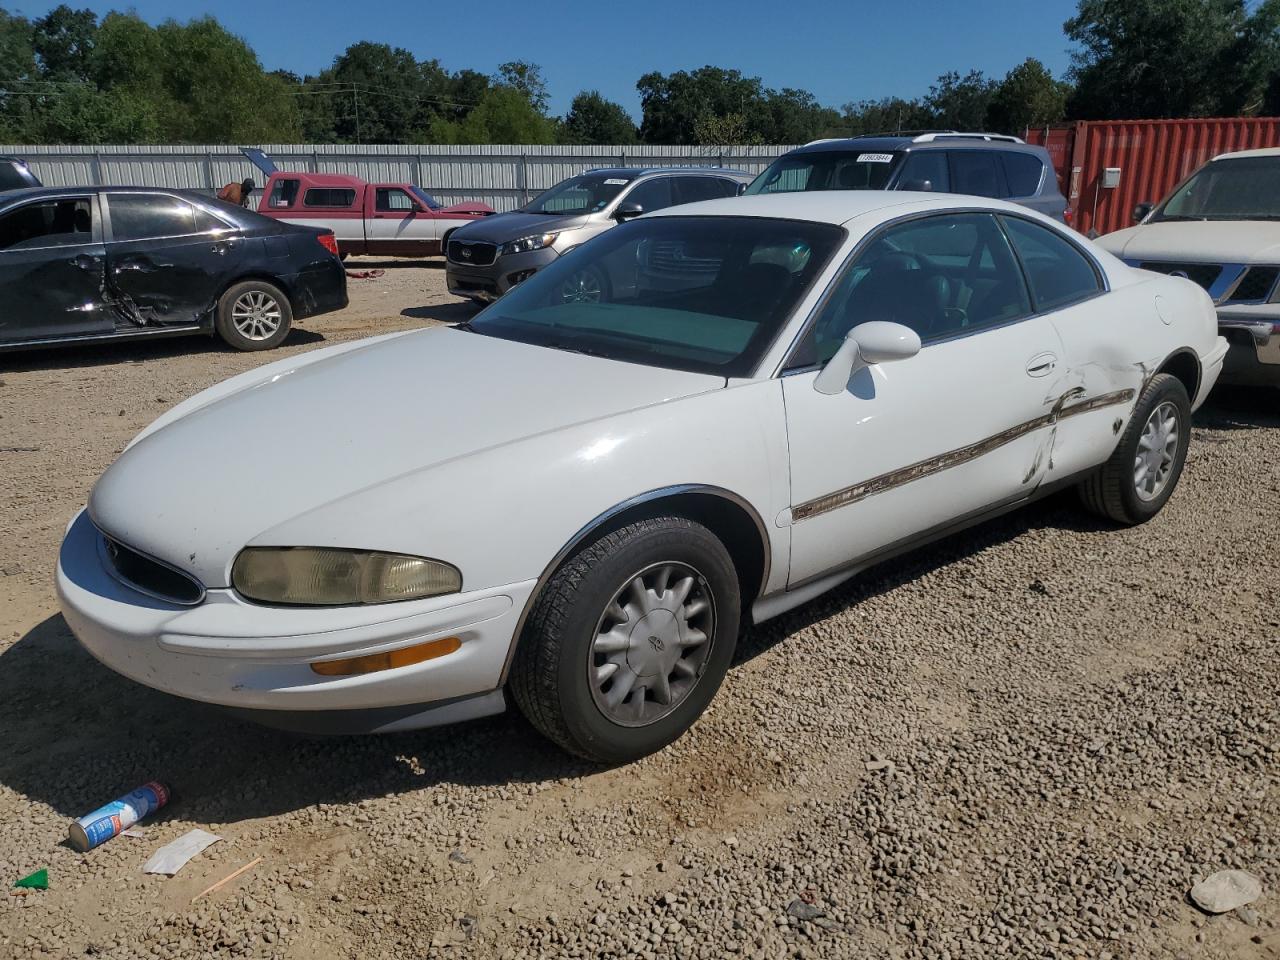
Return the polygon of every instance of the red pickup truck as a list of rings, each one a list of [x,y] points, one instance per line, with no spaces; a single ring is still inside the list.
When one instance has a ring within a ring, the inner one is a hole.
[[[354,176],[280,171],[259,151],[244,151],[269,176],[257,212],[270,217],[333,231],[341,254],[372,254],[409,257],[442,255],[447,234],[460,225],[496,212],[488,205],[470,201],[444,207],[419,187],[404,183],[368,183]]]

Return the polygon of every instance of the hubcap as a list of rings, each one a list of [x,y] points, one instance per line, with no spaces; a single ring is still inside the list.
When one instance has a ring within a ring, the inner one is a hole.
[[[277,332],[282,321],[281,308],[274,298],[265,292],[257,291],[248,291],[237,298],[232,308],[232,323],[236,330],[248,339],[258,341],[268,339]]]
[[[1137,496],[1144,501],[1153,500],[1161,494],[1168,484],[1176,458],[1179,441],[1179,423],[1177,410],[1173,403],[1165,401],[1158,406],[1151,414],[1143,428],[1138,444],[1134,465],[1134,483]]]
[[[602,298],[602,289],[600,280],[594,271],[586,270],[574,274],[563,283],[561,290],[561,296],[562,302],[599,303]]]
[[[595,704],[611,721],[624,726],[644,726],[666,717],[689,695],[702,674],[714,638],[715,614],[713,598],[705,579],[696,569],[679,562],[664,562],[652,565],[631,578],[618,589],[599,620],[588,665],[588,679]]]

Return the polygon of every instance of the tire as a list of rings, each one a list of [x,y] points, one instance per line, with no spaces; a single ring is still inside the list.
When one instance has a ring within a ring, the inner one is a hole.
[[[1127,426],[1112,456],[1094,473],[1079,485],[1081,500],[1089,511],[1123,525],[1137,525],[1154,517],[1172,495],[1184,466],[1190,438],[1191,414],[1190,403],[1184,384],[1171,374],[1157,374],[1150,382],[1140,396]],[[1139,482],[1139,457],[1151,447],[1152,438],[1163,452],[1150,454]],[[1170,423],[1177,432],[1172,436],[1163,432]],[[1153,471],[1153,463],[1163,464]]]
[[[232,285],[221,297],[216,308],[215,330],[225,343],[238,350],[253,351],[270,349],[279,345],[288,335],[292,322],[292,310],[288,299],[278,287],[264,281],[250,280]]]
[[[727,672],[737,641],[742,605],[736,570],[725,547],[709,530],[684,518],[662,517],[634,522],[600,537],[566,561],[545,585],[520,639],[508,684],[521,711],[541,733],[567,751],[597,763],[614,764],[632,761],[662,749],[690,728],[711,701]],[[630,585],[637,579],[650,589],[638,592]]]

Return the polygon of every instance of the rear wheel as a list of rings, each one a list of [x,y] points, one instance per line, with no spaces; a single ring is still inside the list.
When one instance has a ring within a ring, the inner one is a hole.
[[[704,527],[682,518],[666,517],[635,522],[603,536],[567,561],[547,584],[532,613],[512,668],[510,687],[520,709],[539,731],[568,751],[601,763],[624,763],[657,751],[682,735],[704,711],[726,674],[738,636],[741,603],[736,570],[724,545]]]
[[[288,334],[292,321],[292,311],[288,299],[278,287],[264,281],[252,280],[233,285],[221,297],[217,307],[215,325],[218,334],[227,343],[238,350],[251,351],[270,349],[280,344]]]
[[[1184,465],[1190,438],[1190,402],[1185,388],[1179,379],[1169,374],[1157,374],[1145,388],[1115,451],[1109,460],[1080,485],[1081,500],[1089,510],[1121,524],[1132,525],[1144,522],[1157,514],[1173,493]]]

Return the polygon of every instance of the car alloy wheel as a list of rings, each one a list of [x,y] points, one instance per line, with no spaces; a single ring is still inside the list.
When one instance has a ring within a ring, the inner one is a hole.
[[[238,332],[248,340],[263,341],[270,339],[279,329],[283,318],[281,308],[274,298],[267,293],[259,290],[249,290],[239,296],[232,305],[231,316],[232,324]]]
[[[1163,492],[1173,471],[1180,437],[1178,411],[1173,403],[1166,401],[1158,405],[1151,413],[1142,430],[1134,461],[1134,482],[1136,495],[1144,501],[1152,501]]]
[[[714,598],[702,573],[686,564],[673,561],[654,563],[627,580],[616,592],[599,619],[591,651],[588,680],[596,707],[615,724],[632,727],[644,726],[662,719],[676,709],[696,686],[713,645],[715,632]]]
[[[593,268],[576,272],[564,281],[561,286],[561,301],[565,303],[599,303],[603,298],[603,287],[600,276]]]

